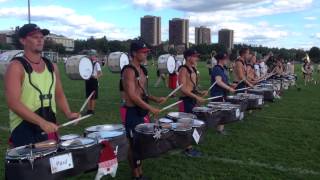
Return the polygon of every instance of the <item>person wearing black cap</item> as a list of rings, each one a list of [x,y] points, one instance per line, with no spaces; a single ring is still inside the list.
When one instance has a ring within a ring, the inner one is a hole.
[[[229,60],[229,55],[228,57],[227,53],[222,52],[215,55],[215,59],[217,60],[217,63],[212,70],[211,78],[211,82],[212,84],[216,82],[216,86],[212,88],[210,93],[212,97],[219,96],[223,96],[222,98],[216,99],[213,101],[220,102],[224,102],[225,98],[226,97],[228,92],[235,93],[235,89],[231,86],[229,84],[229,79],[226,71],[227,71],[225,67],[227,64]],[[219,134],[226,135],[226,131],[224,130],[224,126],[225,125],[221,124],[217,126],[217,131]]]
[[[245,66],[246,61],[250,58],[250,52],[249,48],[242,48],[239,53],[240,55],[236,61],[235,60],[234,75],[234,83],[238,84],[237,85],[236,89],[241,89],[246,87],[247,86],[253,87],[253,86],[249,81],[247,78],[246,64]]]
[[[44,36],[49,35],[49,30],[45,29],[40,29],[36,24],[26,24],[19,29],[18,33],[20,42],[24,48],[24,53],[23,57],[17,57],[12,60],[9,65],[5,75],[5,94],[9,110],[10,128],[11,134],[10,139],[11,145],[15,147],[39,142],[51,139],[57,140],[56,132],[59,128],[56,124],[56,105],[63,112],[68,119],[73,119],[79,117],[79,114],[71,112],[63,90],[58,69],[56,65],[51,63],[49,60],[41,56],[44,45]]]
[[[183,85],[181,89],[182,95],[180,98],[183,102],[179,104],[179,111],[181,112],[190,113],[194,112],[191,110],[198,104],[203,103],[206,101],[202,97],[207,95],[207,92],[201,91],[198,90],[198,76],[196,66],[199,59],[199,55],[195,49],[187,49],[184,53],[184,57],[186,61],[186,64],[181,66],[180,67],[178,71],[178,83]],[[201,156],[201,153],[195,149],[190,146],[185,150],[185,154],[191,157],[197,157]]]
[[[149,99],[150,100],[160,104],[165,102],[166,98],[162,97],[158,97],[152,96],[147,92],[148,80],[147,70],[144,66],[140,65],[145,62],[148,54],[149,50],[143,42],[139,41],[132,41],[130,48],[130,56],[132,57],[132,61],[122,69],[121,74],[120,87],[123,91],[123,95],[124,103],[123,109],[125,109],[124,122],[127,136],[129,141],[130,146],[128,154],[128,160],[133,172],[133,179],[148,179],[142,175],[142,167],[141,160],[135,154],[137,147],[133,146],[134,127],[137,125],[145,122],[145,118],[148,114],[150,112],[156,115],[160,112],[160,110],[148,104]]]

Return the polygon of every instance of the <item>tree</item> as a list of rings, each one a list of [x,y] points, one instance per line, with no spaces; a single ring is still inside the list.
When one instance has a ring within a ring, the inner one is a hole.
[[[320,62],[320,49],[317,47],[312,47],[309,52],[309,56],[312,61],[316,63]]]

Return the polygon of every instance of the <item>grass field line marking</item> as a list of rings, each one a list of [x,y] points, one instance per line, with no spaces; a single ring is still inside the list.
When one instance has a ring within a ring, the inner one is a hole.
[[[225,158],[218,157],[212,156],[206,156],[205,159],[227,163],[239,165],[250,166],[263,168],[275,170],[283,172],[290,172],[298,174],[316,175],[320,175],[320,172],[319,172],[312,170],[305,169],[299,168],[292,168],[286,167],[282,165],[276,164],[277,165],[272,165],[255,161],[253,160],[244,161],[240,160]]]

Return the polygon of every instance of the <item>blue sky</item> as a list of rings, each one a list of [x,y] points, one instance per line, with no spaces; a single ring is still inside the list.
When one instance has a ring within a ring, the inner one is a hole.
[[[301,48],[307,49],[313,46],[319,46],[320,40],[320,2],[313,0],[204,0],[95,0],[31,0],[31,12],[32,22],[36,23],[42,27],[49,28],[52,32],[74,38],[100,37],[105,36],[109,39],[118,39],[122,40],[139,36],[140,32],[140,17],[147,15],[152,15],[161,16],[162,20],[162,40],[168,40],[168,21],[173,18],[177,17],[190,19],[189,40],[194,43],[194,27],[203,25],[211,28],[213,42],[217,42],[217,31],[222,28],[229,28],[235,30],[235,41],[238,43],[247,43],[272,47]],[[0,30],[6,30],[23,24],[27,22],[27,0],[0,0]]]

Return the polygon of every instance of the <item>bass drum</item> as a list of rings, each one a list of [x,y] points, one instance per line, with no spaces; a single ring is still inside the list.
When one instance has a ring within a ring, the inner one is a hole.
[[[163,54],[165,55],[161,55],[158,59],[158,70],[161,72],[159,73],[163,73],[166,74],[171,73],[169,74],[174,73],[176,65],[174,57],[169,54]]]
[[[183,55],[177,55],[175,56],[176,64],[176,70],[178,70],[180,66],[184,65],[186,62],[186,61]]]
[[[110,53],[107,59],[107,65],[110,71],[114,73],[118,73],[121,72],[121,71],[124,66],[129,64],[129,58],[127,54],[122,52],[114,52]]]
[[[12,51],[7,51],[1,54],[0,55],[0,76],[2,79],[10,62],[14,57],[19,57],[23,56],[23,52],[25,51],[22,50],[10,50]]]
[[[65,66],[66,73],[69,78],[73,80],[88,80],[91,76],[93,72],[93,65],[91,61],[87,56],[83,55],[75,55],[77,56],[72,56],[67,59]]]

